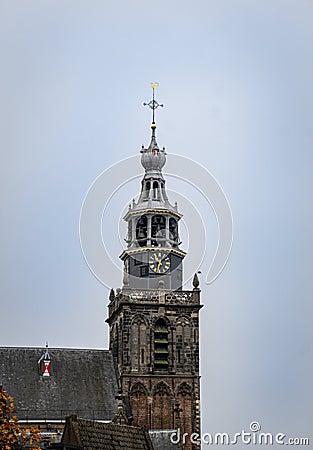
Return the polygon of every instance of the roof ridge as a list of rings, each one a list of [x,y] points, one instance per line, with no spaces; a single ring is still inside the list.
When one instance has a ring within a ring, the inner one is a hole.
[[[50,347],[49,345],[49,350],[67,350],[80,351],[78,350],[87,351],[99,351],[104,352],[111,353],[111,349],[92,348],[72,347]],[[43,346],[0,346],[0,349],[18,349],[41,350],[45,347]]]
[[[77,421],[80,422],[86,422],[94,425],[95,424],[99,424],[102,426],[126,427],[132,429],[138,430],[145,431],[145,428],[143,427],[125,424],[121,424],[115,423],[111,421],[109,422],[105,422],[97,420],[87,419],[81,417],[77,417]]]

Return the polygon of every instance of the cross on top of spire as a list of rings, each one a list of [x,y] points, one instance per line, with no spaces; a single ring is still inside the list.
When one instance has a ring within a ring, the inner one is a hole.
[[[143,103],[144,106],[149,106],[150,109],[152,109],[152,125],[156,124],[155,123],[155,111],[158,107],[162,107],[164,106],[163,104],[159,104],[155,99],[155,94],[154,92],[156,88],[157,88],[159,84],[158,82],[153,82],[155,83],[151,83],[151,86],[153,94],[152,100],[151,100],[147,103]]]

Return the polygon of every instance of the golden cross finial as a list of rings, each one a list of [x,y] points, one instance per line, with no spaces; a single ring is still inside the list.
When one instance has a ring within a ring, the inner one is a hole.
[[[151,81],[151,86],[153,93],[153,97],[151,101],[147,103],[143,103],[144,106],[149,106],[150,109],[152,109],[152,124],[155,124],[155,111],[158,107],[162,107],[164,106],[163,104],[159,104],[155,99],[154,95],[154,91],[159,85],[159,83],[157,82],[152,83]]]

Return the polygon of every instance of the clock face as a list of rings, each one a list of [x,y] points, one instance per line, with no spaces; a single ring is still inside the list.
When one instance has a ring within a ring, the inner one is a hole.
[[[157,274],[163,274],[169,270],[170,268],[170,259],[167,253],[162,252],[160,251],[156,251],[151,254],[149,258],[149,266],[151,270]]]

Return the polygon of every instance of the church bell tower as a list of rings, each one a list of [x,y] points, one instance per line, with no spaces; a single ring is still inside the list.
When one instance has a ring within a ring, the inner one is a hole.
[[[152,84],[153,98],[147,105],[152,109],[151,142],[149,146],[141,149],[141,163],[145,171],[141,184],[141,191],[137,202],[133,201],[124,217],[127,224],[127,246],[120,257],[124,264],[123,287],[115,292],[111,290],[109,308],[110,344],[120,381],[122,392],[128,403],[133,424],[151,430],[172,430],[180,428],[182,433],[200,433],[200,388],[199,365],[199,326],[200,292],[198,278],[195,274],[192,290],[183,290],[183,260],[186,254],[180,247],[179,230],[179,221],[182,216],[178,210],[177,204],[172,205],[167,197],[165,180],[162,173],[166,160],[165,148],[159,149],[156,139],[155,111],[160,105],[155,99],[156,84]],[[187,441],[184,449],[200,448]]]

